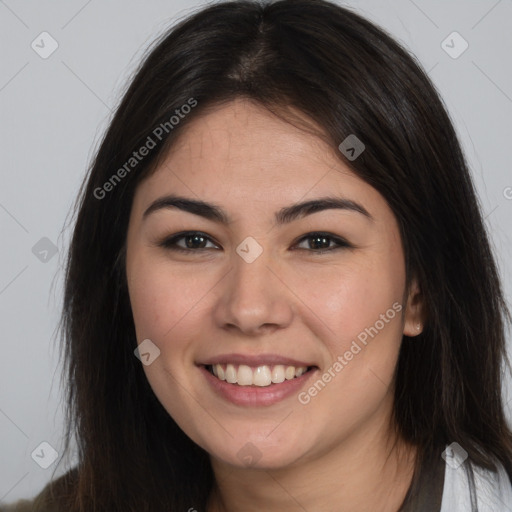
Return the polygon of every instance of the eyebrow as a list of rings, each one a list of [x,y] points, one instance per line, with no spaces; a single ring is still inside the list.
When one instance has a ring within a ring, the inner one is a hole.
[[[360,204],[349,199],[337,197],[331,197],[329,196],[290,205],[282,208],[275,213],[275,223],[279,225],[285,224],[314,213],[330,209],[338,209],[356,212],[362,215],[371,221],[375,221],[372,215]],[[232,219],[220,206],[210,203],[185,197],[174,195],[167,195],[156,200],[143,212],[143,219],[145,219],[151,214],[157,211],[164,209],[176,208],[182,211],[194,214],[215,222],[227,225],[232,223]]]

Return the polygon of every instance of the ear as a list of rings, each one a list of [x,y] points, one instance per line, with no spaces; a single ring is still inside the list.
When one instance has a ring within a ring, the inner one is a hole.
[[[426,308],[424,303],[424,299],[416,278],[415,277],[412,281],[409,289],[404,317],[404,321],[403,334],[413,338],[418,335],[423,331],[426,319]]]

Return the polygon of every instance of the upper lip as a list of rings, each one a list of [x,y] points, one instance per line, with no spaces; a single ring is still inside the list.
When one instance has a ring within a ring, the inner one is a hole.
[[[298,367],[304,367],[315,366],[315,365],[307,362],[299,361],[295,359],[275,354],[269,354],[247,355],[234,353],[232,354],[224,354],[210,358],[198,364],[205,365],[226,364],[245,365],[255,367],[266,365],[270,366],[275,365],[284,365]]]

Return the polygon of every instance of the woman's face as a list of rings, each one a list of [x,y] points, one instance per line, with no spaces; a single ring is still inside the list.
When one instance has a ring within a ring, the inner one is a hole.
[[[198,118],[189,125],[157,171],[139,185],[133,202],[127,240],[127,275],[138,343],[145,341],[142,349],[145,373],[158,400],[188,436],[218,460],[232,465],[270,468],[285,467],[329,453],[356,440],[370,440],[387,429],[393,403],[392,381],[403,333],[417,335],[413,306],[404,316],[405,273],[403,252],[397,222],[382,196],[338,159],[335,148],[275,117],[255,103],[240,99]],[[336,208],[301,208],[294,205],[329,198],[347,201]],[[171,195],[208,205],[188,206],[165,199]]]

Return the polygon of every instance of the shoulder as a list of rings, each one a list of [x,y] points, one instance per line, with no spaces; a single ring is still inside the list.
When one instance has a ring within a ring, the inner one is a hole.
[[[0,512],[60,512],[65,509],[61,505],[61,500],[69,494],[72,486],[76,483],[77,477],[77,469],[73,468],[62,476],[46,485],[40,493],[34,498],[30,500],[23,499],[13,503],[5,505],[0,502]]]
[[[509,512],[512,508],[512,484],[508,475],[502,464],[496,460],[497,471],[490,471],[467,461],[459,465],[451,465],[447,463],[445,469],[445,476],[442,501],[441,512],[463,512],[475,510],[482,512]]]

